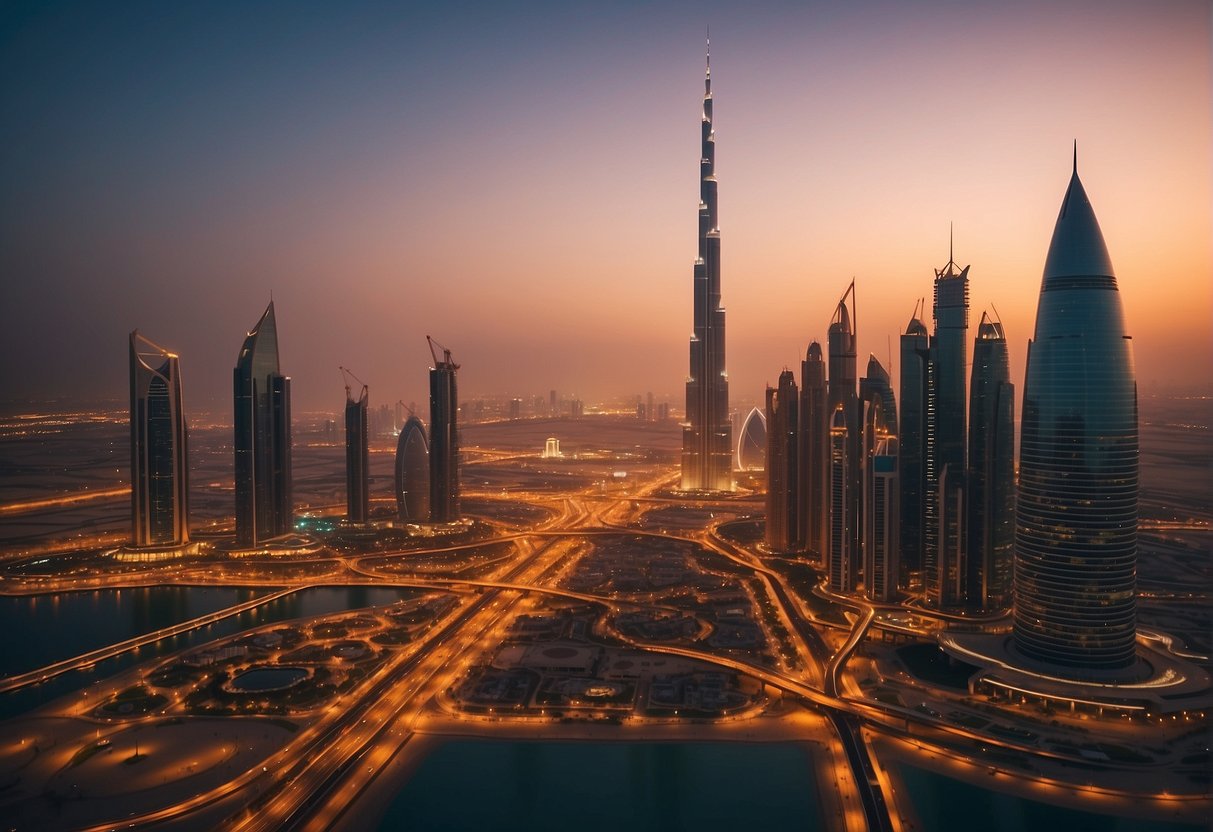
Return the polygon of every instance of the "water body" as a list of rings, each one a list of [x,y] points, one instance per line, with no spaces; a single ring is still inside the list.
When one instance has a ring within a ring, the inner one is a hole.
[[[25,671],[234,605],[271,590],[200,587],[154,587],[150,588],[57,593],[52,595],[0,598],[0,632],[11,634],[2,653],[5,676],[17,672],[34,656],[38,658]],[[68,693],[93,685],[139,663],[253,628],[285,620],[311,617],[367,607],[388,605],[419,594],[418,590],[383,587],[350,586],[309,588],[201,628],[130,651],[86,669],[63,674],[48,681],[0,695],[0,720],[23,714]],[[39,646],[32,648],[22,642],[36,640]],[[10,645],[18,657],[9,657]]]
[[[259,692],[280,690],[292,686],[308,677],[308,671],[297,667],[266,667],[252,669],[239,674],[230,683],[231,689],[246,692]]]
[[[400,829],[529,831],[587,830],[770,829],[824,830],[830,828],[823,817],[809,751],[795,743],[701,743],[547,742],[460,740],[443,743],[424,760],[390,806],[378,828],[383,832]]]
[[[972,829],[977,819],[983,832],[1041,832],[1045,830],[1064,830],[1068,832],[1200,832],[1206,827],[1158,820],[1150,821],[1112,815],[1100,814],[1058,806],[986,789],[976,785],[902,763],[895,766],[909,794],[921,830]]]

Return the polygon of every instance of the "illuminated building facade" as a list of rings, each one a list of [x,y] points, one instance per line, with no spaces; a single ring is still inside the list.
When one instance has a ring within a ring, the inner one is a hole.
[[[743,423],[739,436],[737,451],[737,469],[744,471],[757,471],[764,470],[766,466],[768,435],[767,421],[764,412],[755,407],[751,409]]]
[[[717,180],[714,172],[715,146],[712,121],[713,103],[709,61],[706,73],[701,129],[700,194],[698,221],[698,256],[694,266],[693,287],[694,328],[690,343],[690,364],[686,392],[686,420],[683,427],[683,446],[681,460],[681,489],[688,490],[731,491],[733,486],[731,426],[728,402],[728,384],[725,360],[725,312],[721,305],[720,250],[717,203]]]
[[[888,602],[896,598],[898,586],[899,556],[899,499],[897,438],[895,432],[895,417],[889,419],[891,388],[888,398],[878,395],[871,398],[867,406],[864,432],[863,489],[863,536],[864,584],[867,597],[873,601]],[[873,378],[873,368],[869,365],[869,378]],[[888,377],[886,372],[883,376],[887,386]],[[877,362],[880,372],[884,372]]]
[[[187,543],[189,536],[187,428],[182,402],[182,387],[178,357],[143,337],[136,331],[131,331],[129,338],[132,540],[136,547],[175,546]]]
[[[430,515],[430,455],[429,444],[424,425],[417,416],[409,416],[399,435],[395,460],[395,493],[399,518],[402,522],[417,523],[428,522]]]
[[[849,593],[854,591],[857,584],[855,548],[855,539],[852,531],[854,520],[851,514],[852,505],[850,481],[850,470],[851,431],[846,409],[840,407],[832,411],[829,442],[830,463],[829,472],[829,530],[827,567],[829,588],[835,592]]]
[[[829,425],[830,411],[828,405],[826,366],[820,344],[814,341],[809,346],[801,367],[800,435],[799,439],[800,467],[800,537],[806,549],[816,554],[824,566],[828,543],[829,497]]]
[[[1014,388],[1010,381],[1008,350],[1002,324],[983,313],[975,339],[970,389],[967,501],[966,603],[977,610],[996,610],[1010,607],[1013,563],[1015,486],[1014,475]]]
[[[256,325],[248,334],[240,351],[234,373],[236,532],[241,545],[256,545],[265,540],[291,532],[293,520],[291,446],[290,379],[280,374],[278,345],[274,307],[271,302]]]
[[[898,455],[900,502],[900,554],[902,587],[913,590],[920,589],[925,545],[926,501],[927,488],[926,479],[927,363],[929,355],[929,338],[927,329],[920,319],[917,308],[900,339],[900,410],[898,426]]]
[[[950,250],[948,264],[935,272],[933,313],[935,328],[930,344],[927,372],[927,392],[925,445],[926,501],[924,539],[924,580],[928,603],[938,606],[956,606],[963,599],[964,547],[966,542],[963,510],[966,462],[967,360],[967,331],[969,300],[969,266],[958,268]]]
[[[1030,343],[1024,395],[1014,554],[1014,644],[1022,655],[1074,672],[1123,670],[1133,665],[1135,656],[1135,582],[1138,516],[1138,441],[1137,394],[1131,340],[1127,335],[1120,293],[1102,233],[1076,170],[1076,164],[1057,219],[1043,273],[1034,338]]]
[[[367,523],[369,511],[369,483],[368,388],[363,384],[359,398],[355,401],[348,386],[345,410],[347,491],[347,520],[352,523]]]
[[[857,387],[857,371],[855,331],[846,298],[854,299],[855,286],[853,281],[837,305],[828,333],[828,405],[830,416],[830,572],[832,588],[848,592],[855,590],[861,566],[859,558],[861,533],[860,518],[862,499],[860,466],[862,422]],[[835,481],[839,473],[833,469],[841,461],[844,466],[845,488]],[[845,439],[846,446],[842,454],[834,447],[840,436]],[[845,562],[834,562],[841,557]]]
[[[798,462],[799,395],[793,372],[784,369],[779,378],[778,388],[766,388],[767,454],[766,462],[767,484],[766,543],[771,550],[781,552],[797,551],[801,547],[798,539],[800,502]]]
[[[450,350],[444,348],[441,360],[434,352],[435,366],[430,369],[430,520],[436,523],[452,522],[460,519],[459,437],[457,420],[458,404],[456,373],[460,366],[453,362]],[[435,344],[431,341],[431,352]]]

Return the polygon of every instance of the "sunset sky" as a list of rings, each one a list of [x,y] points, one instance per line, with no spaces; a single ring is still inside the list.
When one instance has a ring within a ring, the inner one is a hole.
[[[338,364],[370,383],[372,404],[426,398],[427,332],[454,350],[463,396],[560,392],[592,401],[651,390],[681,408],[691,310],[705,24],[711,25],[728,362],[734,402],[756,402],[784,366],[797,366],[810,339],[824,337],[836,298],[856,278],[860,355],[885,357],[948,255],[948,222],[955,223],[955,260],[971,269],[971,328],[993,303],[1011,342],[1012,380],[1021,388],[1045,253],[1070,173],[1072,142],[1120,282],[1143,393],[1213,378],[1213,127],[1208,2],[941,2],[836,4],[392,3],[9,3],[0,8],[0,400],[126,397],[126,335],[132,328],[181,355],[187,409],[222,414],[230,410],[231,371],[244,335],[274,294],[285,374],[292,375],[296,412],[338,409],[344,399]]]

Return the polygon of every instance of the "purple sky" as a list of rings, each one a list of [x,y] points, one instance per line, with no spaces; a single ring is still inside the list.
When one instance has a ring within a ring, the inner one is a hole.
[[[1213,377],[1210,12],[1206,2],[937,3],[835,4],[435,4],[421,12],[395,4],[6,4],[0,12],[0,335],[0,400],[126,397],[126,335],[133,327],[181,355],[188,409],[227,413],[236,351],[273,292],[285,372],[293,377],[297,412],[338,409],[344,397],[337,365],[352,367],[371,387],[372,404],[425,399],[428,332],[455,350],[464,395],[558,391],[592,400],[651,390],[681,406],[689,334],[704,23],[711,23],[730,377],[735,402],[753,402],[828,324],[833,305],[853,275],[858,281],[860,353],[885,356],[947,255],[948,222],[956,224],[956,260],[972,266],[972,327],[992,302],[1002,315],[1012,347],[1012,379],[1020,385],[1047,243],[1069,175],[1071,141],[1120,280],[1144,392]]]

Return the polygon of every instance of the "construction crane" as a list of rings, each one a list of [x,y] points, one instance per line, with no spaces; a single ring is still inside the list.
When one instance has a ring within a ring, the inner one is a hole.
[[[436,367],[443,365],[449,365],[453,370],[458,370],[460,365],[453,363],[451,351],[443,345],[435,340],[431,336],[427,335],[426,337],[428,345]],[[439,360],[435,347],[441,349],[443,353],[443,361]]]
[[[368,397],[369,387],[350,370],[342,366],[338,366],[341,372],[347,398],[347,400],[351,402],[355,401],[352,394],[349,378],[351,378],[362,387],[359,400]]]
[[[399,400],[395,403],[402,407],[408,414],[410,418],[415,416],[414,409],[407,404],[403,400]]]

